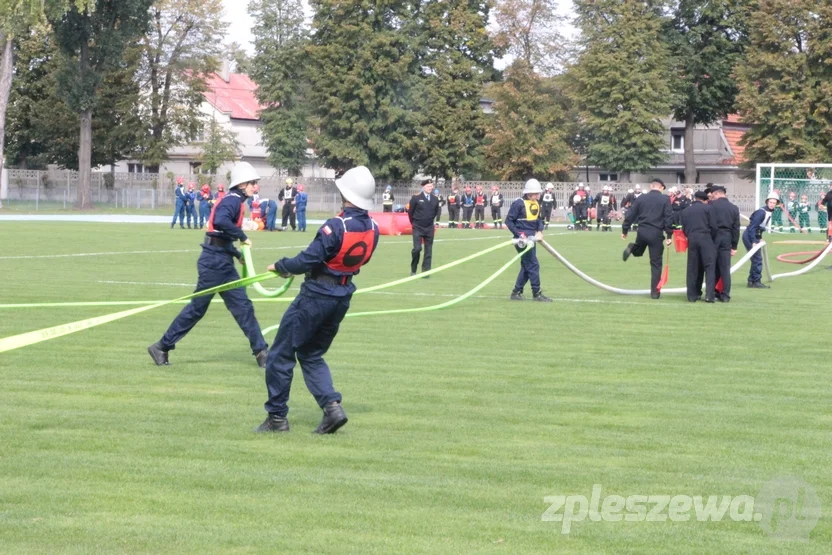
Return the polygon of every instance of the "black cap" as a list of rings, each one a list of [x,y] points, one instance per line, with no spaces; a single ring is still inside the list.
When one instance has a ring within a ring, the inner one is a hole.
[[[708,194],[706,191],[696,191],[694,194],[694,198],[697,200],[705,201],[709,199]]]
[[[720,192],[725,193],[727,192],[725,187],[720,185],[715,185],[711,187],[711,192]]]
[[[424,179],[423,181],[422,179],[421,186],[423,187],[426,185],[434,183],[432,179]]]
[[[710,194],[714,185],[713,183],[707,183],[705,188],[704,191],[706,194]]]
[[[661,179],[657,178],[653,178],[652,180],[651,178],[651,185],[652,183],[656,183],[660,184],[663,190],[667,188],[666,187],[664,183]]]

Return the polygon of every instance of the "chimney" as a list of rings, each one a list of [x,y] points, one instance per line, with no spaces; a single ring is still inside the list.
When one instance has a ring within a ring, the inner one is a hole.
[[[226,83],[230,83],[230,61],[224,59],[221,64],[219,75]]]

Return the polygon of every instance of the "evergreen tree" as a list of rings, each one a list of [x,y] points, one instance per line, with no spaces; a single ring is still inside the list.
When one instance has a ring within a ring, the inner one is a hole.
[[[669,82],[670,61],[667,47],[661,36],[662,20],[658,12],[659,6],[650,0],[576,0],[577,21],[582,34],[580,55],[570,70],[574,87],[571,94],[578,107],[585,133],[595,139],[588,149],[588,163],[623,174],[627,180],[630,172],[646,170],[666,160],[665,128],[661,121],[671,113],[673,97]]]
[[[737,69],[740,91],[738,103],[743,119],[755,125],[744,137],[746,158],[750,167],[759,162],[801,162],[805,163],[828,162],[832,154],[832,58],[832,6],[827,2],[814,2],[806,0],[762,0],[750,17],[749,26],[750,41],[745,60]]]
[[[696,124],[710,124],[734,112],[738,90],[733,73],[737,64],[741,59],[747,40],[747,0],[725,0],[717,3],[707,0],[678,0],[673,6],[672,19],[669,23],[666,34],[673,58],[675,78],[672,85],[678,94],[673,108],[674,118],[685,123],[684,151],[686,183],[695,183],[697,174],[694,158],[694,128]]]
[[[422,58],[422,76],[414,96],[419,147],[417,159],[423,173],[437,177],[449,178],[455,175],[469,175],[481,166],[481,149],[485,133],[485,118],[480,105],[480,98],[484,83],[493,76],[493,44],[486,30],[490,7],[488,1],[428,0],[422,6],[420,21],[422,39],[418,46],[418,53]]]
[[[260,115],[263,122],[262,135],[267,148],[270,164],[278,168],[286,168],[291,175],[298,175],[307,158],[308,110],[306,99],[308,89],[306,78],[308,35],[304,27],[303,7],[300,0],[253,0],[249,6],[249,12],[255,21],[254,36],[255,55],[252,64],[252,78],[258,84],[257,97],[260,103],[266,107]]]
[[[378,179],[411,179],[417,168],[415,153],[418,149],[413,92],[419,81],[419,59],[413,51],[413,42],[418,30],[412,26],[413,14],[418,13],[418,2],[406,0],[382,2],[378,0],[313,0],[311,4],[315,12],[311,44],[307,50],[309,56],[310,104],[313,108],[311,126],[315,133],[311,138],[317,155],[324,165],[340,171],[358,165],[367,165]]]

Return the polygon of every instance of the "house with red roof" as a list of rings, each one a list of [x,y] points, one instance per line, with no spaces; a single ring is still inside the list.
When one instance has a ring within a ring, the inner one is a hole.
[[[251,163],[263,178],[285,176],[285,169],[271,167],[267,159],[267,150],[263,142],[261,133],[262,123],[259,118],[259,112],[264,108],[256,98],[257,85],[245,74],[231,73],[226,62],[221,71],[210,75],[206,81],[207,90],[203,93],[204,101],[200,107],[204,117],[206,131],[212,118],[235,135],[239,145],[239,160]],[[200,158],[205,137],[204,133],[191,144],[173,148],[168,154],[169,159],[161,164],[159,173],[163,175],[170,172],[176,175],[198,174],[201,163]],[[304,177],[334,177],[334,172],[317,164],[310,148],[309,152],[310,160],[301,172]],[[115,172],[143,173],[147,171],[139,161],[127,160],[117,164]],[[218,176],[224,176],[231,168],[234,162],[228,162],[218,170]]]

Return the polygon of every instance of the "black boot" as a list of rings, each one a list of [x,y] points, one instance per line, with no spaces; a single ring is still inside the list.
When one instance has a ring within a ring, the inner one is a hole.
[[[634,248],[634,243],[629,243],[628,245],[623,252],[622,259],[623,257],[623,261],[627,261],[627,260],[630,256],[632,252],[633,246]]]
[[[533,299],[534,301],[543,302],[553,302],[551,298],[549,298],[544,295],[543,295],[541,291],[539,291],[535,293],[533,291]]]
[[[278,416],[277,414],[269,413],[267,417],[264,421],[255,431],[259,433],[270,432],[288,432],[290,428],[287,418]]]
[[[766,285],[759,281],[755,281],[757,282],[748,282],[747,287],[749,288],[768,289],[771,287],[767,285]]]
[[[157,342],[148,347],[148,352],[156,364],[157,366],[168,365],[170,364],[168,358],[168,351],[163,350],[161,342]]]
[[[510,299],[511,300],[517,300],[521,301],[526,299],[523,295],[522,291],[513,290],[511,294]]]
[[[347,423],[348,419],[339,402],[331,402],[325,406],[323,410],[324,412],[323,419],[315,431],[318,434],[330,434],[334,433],[345,424]]]

